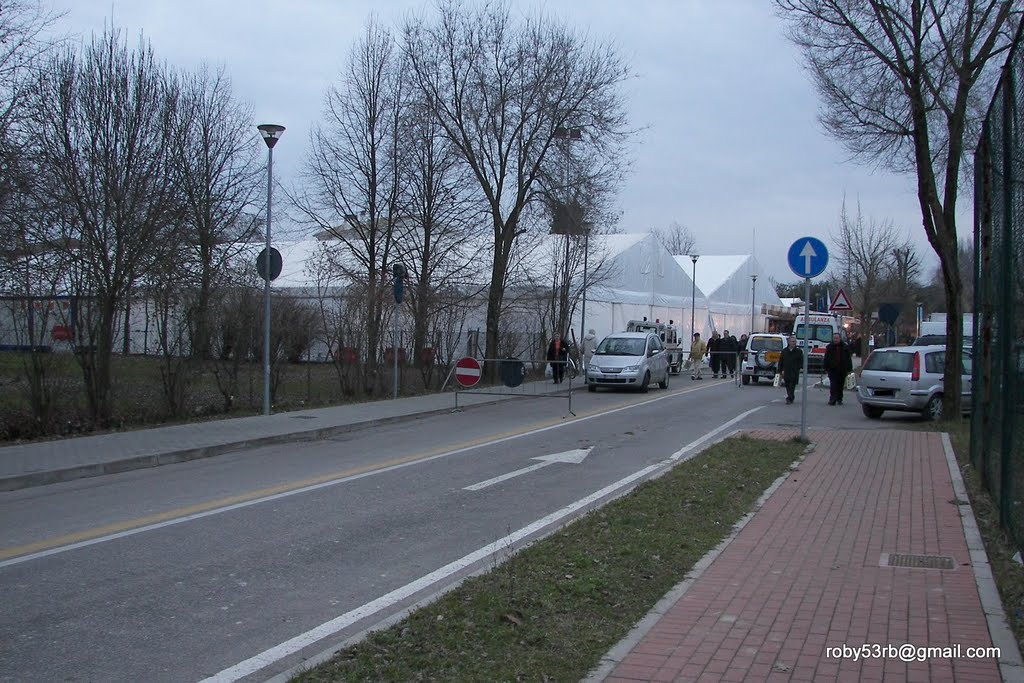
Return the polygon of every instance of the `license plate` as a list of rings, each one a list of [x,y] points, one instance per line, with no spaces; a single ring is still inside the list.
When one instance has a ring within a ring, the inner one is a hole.
[[[781,356],[781,352],[774,351],[770,351],[765,353],[765,360],[768,362],[774,363],[778,362]]]
[[[879,397],[891,397],[895,396],[895,390],[889,389],[877,389],[873,391],[873,395]]]

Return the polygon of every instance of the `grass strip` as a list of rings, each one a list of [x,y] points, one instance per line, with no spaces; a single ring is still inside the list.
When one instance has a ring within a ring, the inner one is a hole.
[[[579,681],[672,588],[683,580],[694,564],[722,540],[764,492],[801,454],[805,446],[793,441],[764,441],[741,436],[725,440],[658,478],[645,483],[626,496],[592,512],[545,539],[507,558],[489,573],[469,579],[458,588],[386,630],[375,632],[363,641],[336,654],[333,659],[292,679],[303,683],[343,681]]]
[[[998,506],[991,493],[983,487],[980,474],[970,461],[970,447],[971,429],[969,419],[954,419],[936,423],[924,423],[923,429],[948,432],[962,473],[973,513],[983,540],[993,574],[1009,624],[1020,648],[1024,650],[1024,579],[1024,566],[1013,558],[1019,550],[1010,533],[1001,526]]]

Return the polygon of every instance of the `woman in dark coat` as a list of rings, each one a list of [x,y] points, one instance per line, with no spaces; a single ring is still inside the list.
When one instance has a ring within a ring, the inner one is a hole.
[[[561,338],[560,334],[555,334],[548,347],[546,359],[551,363],[552,375],[555,385],[562,382],[568,356],[568,349],[566,344]]]
[[[797,341],[795,336],[789,336],[787,346],[781,353],[778,365],[779,372],[787,393],[786,404],[793,404],[795,395],[795,388],[798,382],[803,365],[803,351],[797,347]]]

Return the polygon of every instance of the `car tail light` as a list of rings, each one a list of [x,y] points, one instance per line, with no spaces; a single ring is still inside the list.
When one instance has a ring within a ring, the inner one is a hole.
[[[920,353],[916,351],[913,355],[913,362],[911,378],[912,381],[919,381],[920,377]]]

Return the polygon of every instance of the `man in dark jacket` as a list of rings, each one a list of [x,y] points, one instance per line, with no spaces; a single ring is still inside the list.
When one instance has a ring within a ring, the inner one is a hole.
[[[852,358],[847,345],[843,343],[839,334],[834,334],[832,343],[826,346],[824,361],[824,369],[828,376],[830,387],[830,396],[829,405],[842,405],[844,388],[846,377],[852,370]]]
[[[737,355],[739,351],[739,343],[735,336],[731,335],[729,331],[725,330],[719,345],[719,348],[722,355],[724,365],[722,369],[723,371],[723,377],[727,371],[731,377],[735,377],[737,359]]]
[[[722,357],[720,353],[721,349],[721,338],[717,330],[708,341],[706,345],[708,354],[710,355],[710,364],[713,374],[713,378],[718,378]]]
[[[797,341],[795,336],[789,336],[787,346],[781,353],[778,368],[779,372],[787,393],[786,404],[793,404],[795,395],[795,388],[798,382],[803,365],[803,351],[797,347]]]

